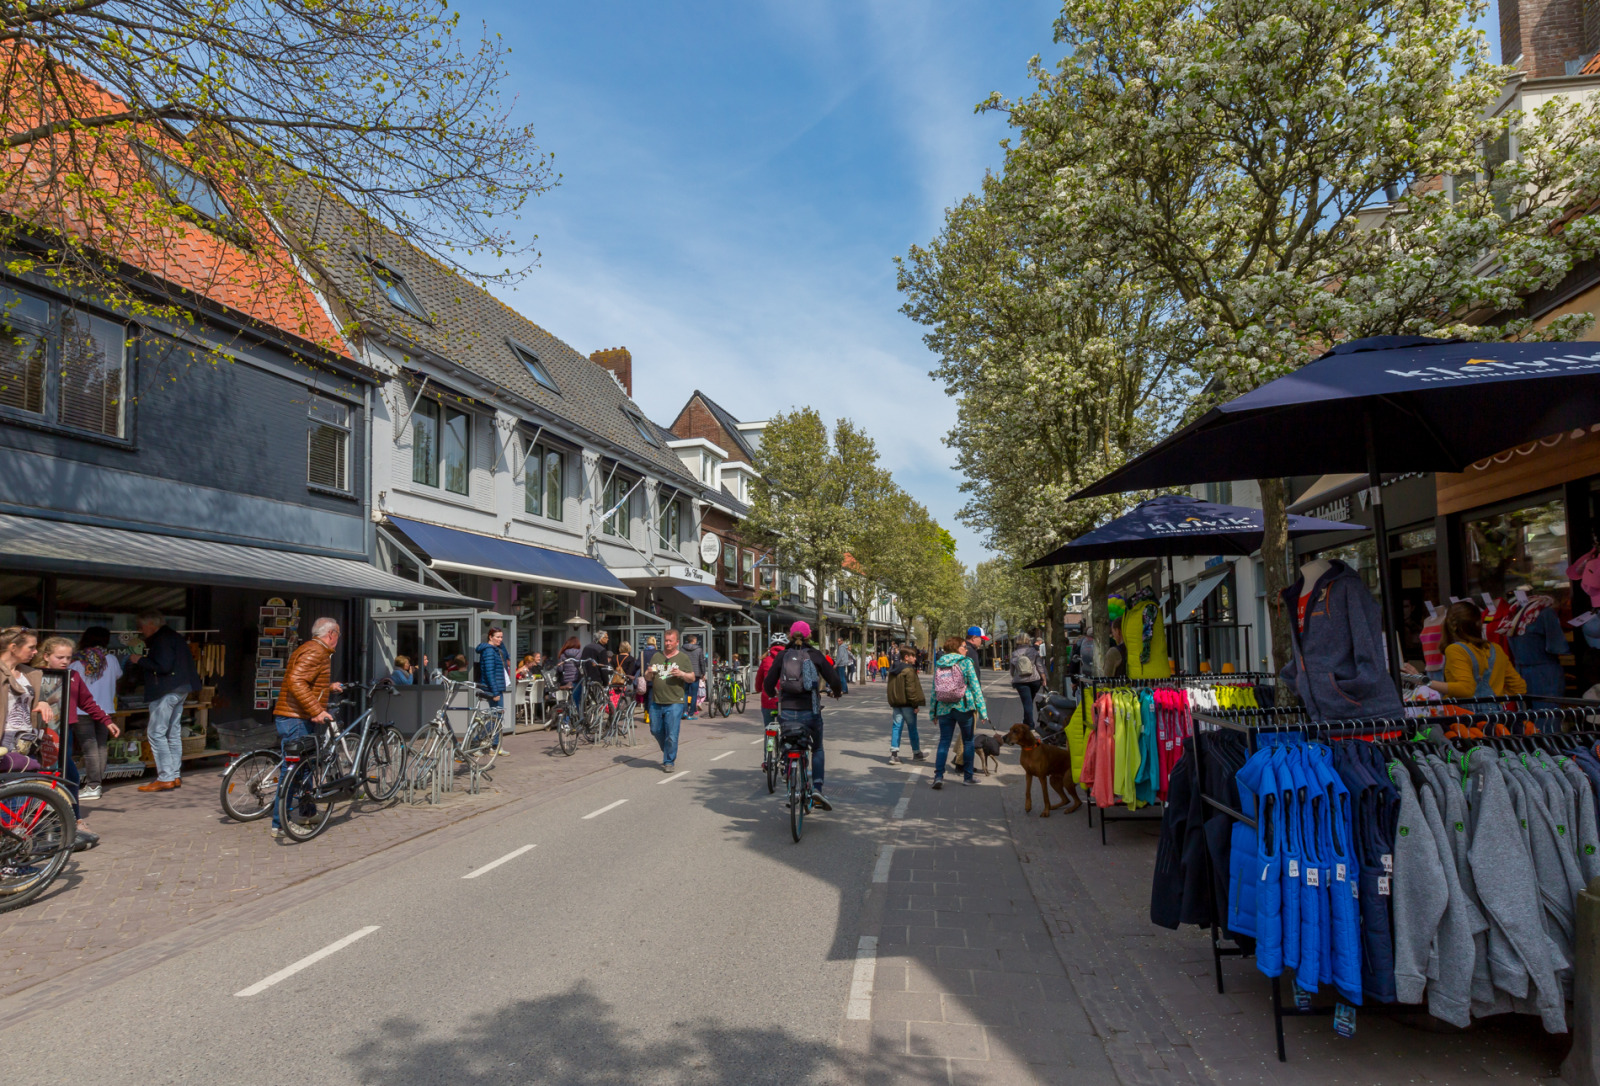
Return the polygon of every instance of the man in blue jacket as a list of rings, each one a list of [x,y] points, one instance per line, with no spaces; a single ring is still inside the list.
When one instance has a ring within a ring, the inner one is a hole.
[[[503,757],[508,755],[503,746],[504,723],[504,695],[510,684],[511,667],[503,647],[504,631],[498,627],[490,627],[486,635],[486,640],[476,646],[477,670],[477,682],[482,693],[488,696],[488,704],[502,714],[502,724],[497,738],[498,754]]]

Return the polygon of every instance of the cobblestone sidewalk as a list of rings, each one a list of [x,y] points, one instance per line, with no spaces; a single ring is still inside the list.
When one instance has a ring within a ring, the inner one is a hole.
[[[110,958],[196,923],[262,899],[429,833],[519,801],[535,802],[549,790],[590,775],[660,761],[655,743],[642,727],[632,748],[584,747],[571,757],[560,756],[550,732],[529,731],[505,740],[510,757],[497,761],[490,780],[476,796],[458,790],[438,805],[373,804],[365,800],[338,803],[327,829],[314,841],[300,844],[270,837],[268,820],[239,825],[222,815],[218,793],[222,764],[189,771],[180,790],[151,794],[136,792],[137,780],[108,784],[102,801],[82,804],[86,827],[102,836],[100,847],[75,857],[48,893],[31,905],[0,916],[0,999]],[[760,716],[753,710],[740,719],[684,721],[682,743],[692,744],[734,731],[755,732]]]

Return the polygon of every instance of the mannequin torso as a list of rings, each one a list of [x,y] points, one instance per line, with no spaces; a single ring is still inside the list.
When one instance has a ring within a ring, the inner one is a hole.
[[[1300,567],[1301,581],[1296,618],[1298,629],[1304,630],[1307,607],[1310,596],[1317,582],[1331,567],[1331,560],[1317,558],[1309,561]]]

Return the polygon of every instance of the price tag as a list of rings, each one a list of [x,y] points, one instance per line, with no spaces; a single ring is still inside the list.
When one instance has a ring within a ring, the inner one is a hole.
[[[1569,626],[1575,628],[1582,626],[1595,616],[1595,612],[1591,610],[1586,612],[1571,619],[1568,623]]]
[[[1487,591],[1480,594],[1485,607],[1492,610],[1494,606],[1494,602],[1492,597]]]
[[[1299,985],[1297,980],[1293,986],[1293,991],[1296,1008],[1303,1012],[1310,1012],[1312,1005],[1311,993]]]
[[[1317,887],[1320,885],[1319,876],[1319,870],[1317,867],[1308,865],[1306,869],[1306,885],[1312,887]]]
[[[1516,599],[1519,605],[1526,605],[1528,602],[1528,598],[1526,590],[1522,588],[1518,588],[1515,592]]]
[[[1346,865],[1342,864],[1335,864],[1335,873],[1336,881],[1341,882],[1346,881]]]
[[[1378,880],[1378,891],[1380,896],[1390,896],[1391,876],[1380,876]]]
[[[1300,875],[1299,862],[1293,858],[1288,861],[1289,867],[1289,877],[1292,879],[1298,879]]]
[[[1392,854],[1383,854],[1381,857],[1381,862],[1385,872],[1392,875],[1393,863],[1393,858]]]
[[[1455,596],[1450,596],[1449,599],[1452,604],[1460,602],[1459,598]]]
[[[1437,610],[1432,601],[1425,600],[1424,602],[1429,617],[1432,618],[1436,616]]]
[[[1333,1023],[1335,1034],[1342,1038],[1348,1039],[1354,1036],[1356,1029],[1356,1008],[1341,1002],[1336,1008]]]

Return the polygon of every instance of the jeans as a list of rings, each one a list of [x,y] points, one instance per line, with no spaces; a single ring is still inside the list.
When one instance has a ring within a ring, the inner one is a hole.
[[[496,737],[496,748],[498,749],[503,743],[505,728],[504,705],[504,695],[499,695],[494,697],[486,699],[487,706],[497,712],[501,719],[500,728]]]
[[[1014,688],[1022,702],[1023,712],[1023,722],[1031,729],[1036,728],[1035,700],[1040,688],[1040,683],[1037,681],[1016,684]]]
[[[944,775],[949,751],[955,730],[959,726],[963,740],[963,771],[965,779],[972,780],[974,772],[974,745],[975,711],[969,710],[948,713],[938,718],[940,737],[936,755],[934,779],[941,780]]]
[[[676,758],[681,720],[684,716],[685,704],[681,702],[662,703],[654,702],[651,707],[650,718],[650,732],[661,748],[664,766],[674,766]]]
[[[584,688],[585,684],[581,678],[570,690],[569,699],[571,707],[571,714],[574,721],[581,719]]]
[[[824,776],[823,724],[821,712],[789,710],[779,710],[779,721],[803,724],[810,736],[811,742],[812,781],[815,788],[822,787]]]
[[[86,782],[89,786],[101,786],[107,758],[107,747],[109,734],[106,728],[85,715],[71,725],[71,733],[74,748],[83,754]]]
[[[187,691],[178,691],[159,697],[150,703],[147,736],[156,765],[158,781],[169,782],[180,777],[182,752],[181,718],[183,705]]]
[[[891,750],[897,752],[900,748],[903,727],[908,729],[912,750],[917,753],[921,750],[917,724],[917,708],[913,706],[894,706],[892,710]]]
[[[848,679],[848,667],[840,667],[837,672],[839,677],[841,692],[843,694],[848,693],[849,682]]]
[[[761,710],[763,727],[777,720],[778,716],[778,710],[764,708]]]
[[[284,741],[312,734],[310,722],[301,718],[277,716],[273,719],[280,738],[280,751]],[[271,824],[275,829],[280,827],[278,803],[274,802],[272,806]],[[278,771],[280,787],[286,774],[281,765]]]

